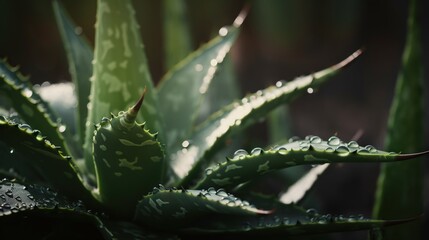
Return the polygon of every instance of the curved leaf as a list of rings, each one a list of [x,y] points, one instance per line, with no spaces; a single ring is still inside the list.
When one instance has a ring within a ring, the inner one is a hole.
[[[402,155],[391,152],[391,153],[380,151],[369,145],[365,147],[360,146],[354,141],[347,143],[342,142],[338,137],[331,137],[328,141],[323,141],[318,136],[309,136],[304,140],[294,141],[288,144],[272,149],[266,151],[259,148],[252,150],[250,154],[243,150],[238,150],[232,158],[211,168],[206,169],[204,178],[194,186],[195,189],[211,187],[231,188],[248,181],[258,175],[263,175],[271,171],[298,165],[304,165],[340,162],[389,162],[403,160],[410,158],[410,155]],[[416,154],[411,156],[416,158],[420,154]]]
[[[160,111],[163,115],[164,125],[167,138],[167,149],[171,152],[180,148],[180,145],[190,133],[196,119],[202,101],[217,70],[237,37],[239,32],[238,28],[231,27],[227,34],[215,38],[180,62],[165,75],[158,86]]]
[[[199,175],[209,163],[213,155],[222,145],[228,135],[241,130],[263,117],[270,111],[282,104],[289,102],[301,94],[305,93],[309,87],[315,88],[340,71],[343,67],[347,65],[360,55],[361,51],[358,50],[346,59],[339,63],[331,67],[308,76],[298,78],[290,82],[280,85],[268,87],[244,98],[240,101],[232,103],[213,115],[204,123],[199,126],[189,141],[190,145],[183,149],[171,154],[172,166],[173,170],[179,178],[183,178],[180,184],[185,186],[189,184],[193,179]]]
[[[38,176],[43,183],[50,185],[63,193],[73,197],[91,202],[92,197],[83,185],[77,169],[70,156],[65,155],[59,147],[54,145],[42,135],[40,131],[31,129],[30,125],[24,124],[18,124],[11,121],[4,117],[0,116],[0,141],[9,146],[12,150],[20,153],[22,157],[16,158],[12,158],[0,159],[0,166],[7,165],[22,174],[28,172],[34,176]],[[21,177],[27,177],[24,175]]]
[[[183,235],[197,236],[207,234],[216,235],[219,239],[223,236],[236,237],[252,236],[253,238],[257,236],[266,238],[283,237],[298,235],[308,235],[326,233],[363,230],[366,229],[379,228],[404,222],[409,220],[388,221],[367,219],[361,215],[344,217],[343,215],[319,214],[313,209],[306,210],[293,204],[282,204],[274,200],[259,196],[254,201],[260,203],[262,207],[276,209],[272,214],[260,216],[232,216],[225,218],[214,217],[207,221],[197,221],[192,227],[181,229],[180,230]]]
[[[423,72],[424,70],[423,60],[422,37],[420,27],[424,25],[422,21],[423,11],[423,1],[415,0],[409,2],[408,31],[406,43],[402,58],[402,67],[397,79],[395,94],[390,111],[385,147],[390,151],[406,150],[407,151],[420,151],[424,142],[424,128],[427,123],[424,116],[427,109],[424,105],[424,80]],[[373,212],[374,217],[387,219],[404,218],[419,214],[424,211],[424,164],[421,158],[416,160],[391,164],[383,164],[379,176],[375,202]],[[422,222],[415,222],[402,226],[395,227],[390,230],[386,231],[386,239],[423,239]]]
[[[93,79],[91,87],[91,95],[84,146],[86,164],[89,170],[93,173],[93,168],[91,148],[94,128],[93,124],[97,123],[104,117],[109,116],[111,112],[117,113],[123,109],[134,104],[135,99],[139,99],[146,85],[148,91],[142,109],[137,119],[140,122],[146,122],[148,128],[159,132],[161,141],[163,138],[163,131],[160,120],[158,107],[157,92],[153,85],[148,67],[147,62],[139,32],[134,10],[130,0],[117,1],[115,0],[98,0],[95,47],[94,69]]]
[[[77,126],[74,126],[78,129],[79,139],[81,144],[84,144],[85,125],[88,113],[87,105],[88,106],[90,90],[90,82],[89,80],[92,74],[93,68],[92,70],[93,51],[86,39],[81,34],[81,30],[79,30],[68,15],[64,8],[59,1],[53,1],[53,8],[56,20],[67,55],[69,67],[69,71],[75,86],[75,91],[78,99],[77,104],[78,111],[76,117]]]
[[[4,93],[9,98],[12,105],[15,110],[24,121],[29,122],[33,125],[33,127],[38,129],[48,136],[54,144],[61,146],[67,154],[75,156],[79,154],[77,149],[72,137],[67,138],[68,131],[65,126],[58,123],[58,119],[45,101],[40,97],[38,93],[34,91],[32,84],[21,75],[17,70],[12,68],[5,60],[0,60],[0,92]]]
[[[207,190],[187,190],[165,189],[161,184],[159,188],[155,188],[153,192],[142,199],[137,206],[136,216],[135,214],[136,221],[144,225],[162,229],[176,229],[184,226],[188,226],[209,216],[212,217],[218,215],[222,215],[223,217],[235,215],[245,215],[268,214],[268,211],[258,209],[252,206],[247,202],[239,199],[221,189],[217,190],[210,188]]]

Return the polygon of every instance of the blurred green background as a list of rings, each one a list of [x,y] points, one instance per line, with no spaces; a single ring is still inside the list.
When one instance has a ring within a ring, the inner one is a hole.
[[[243,94],[255,91],[281,80],[290,80],[298,76],[316,71],[338,62],[360,47],[365,47],[365,53],[355,63],[316,92],[300,98],[290,105],[292,134],[300,136],[311,134],[326,138],[335,134],[347,141],[361,130],[362,136],[359,141],[362,145],[369,144],[382,148],[386,130],[387,118],[394,90],[394,86],[401,62],[406,30],[407,1],[388,0],[256,0],[252,1],[238,0],[188,0],[188,16],[194,49],[206,42],[224,25],[229,25],[247,3],[252,7],[242,27],[242,32],[232,51],[232,59]],[[55,21],[50,0],[0,0],[0,57],[7,57],[13,65],[20,64],[23,74],[30,74],[33,83],[70,81],[65,53]],[[370,164],[335,165],[319,180],[315,193],[321,201],[320,208],[331,213],[341,212],[370,214],[374,197],[374,192],[379,166]],[[157,83],[166,70],[164,65],[162,0],[141,0],[134,3],[153,78]],[[93,45],[96,0],[62,0],[63,4]],[[429,47],[429,14],[423,14],[422,25],[426,95],[428,91]],[[249,129],[262,140],[257,144],[263,144],[267,136],[263,123]],[[429,199],[429,175],[426,180],[426,199]],[[428,124],[425,131],[426,146],[429,146]],[[422,1],[423,9],[429,9],[429,1]],[[429,118],[429,111],[425,111],[426,123]],[[429,102],[426,96],[426,109],[429,110]],[[429,203],[425,210],[429,213]]]

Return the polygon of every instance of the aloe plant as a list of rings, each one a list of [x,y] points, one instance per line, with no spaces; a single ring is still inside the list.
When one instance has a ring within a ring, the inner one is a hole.
[[[118,0],[98,0],[95,48],[94,54],[83,37],[76,34],[74,25],[58,3],[54,1],[54,9],[68,55],[77,100],[75,127],[67,126],[57,117],[52,104],[45,101],[31,83],[3,59],[0,63],[0,91],[5,98],[0,119],[0,175],[5,178],[0,183],[0,218],[3,226],[9,228],[11,236],[29,233],[14,231],[30,222],[33,237],[82,236],[103,237],[107,239],[180,239],[211,237],[268,235],[274,237],[370,229],[378,230],[389,225],[400,223],[407,220],[381,220],[352,216],[321,214],[312,209],[306,209],[290,201],[243,190],[243,184],[276,170],[297,166],[341,162],[390,162],[410,159],[422,154],[402,154],[378,150],[371,146],[361,146],[354,141],[344,142],[334,136],[325,140],[315,136],[308,136],[303,139],[294,138],[276,147],[255,148],[249,152],[241,149],[224,160],[217,159],[229,137],[241,132],[279,106],[291,101],[311,88],[317,88],[352,62],[362,51],[357,51],[339,63],[310,75],[297,78],[288,82],[280,82],[224,106],[201,123],[197,123],[198,112],[212,81],[216,81],[216,73],[237,37],[244,14],[240,15],[231,27],[222,28],[219,35],[174,66],[155,87],[152,82],[134,14],[130,1]],[[40,224],[41,220],[54,222],[60,227],[48,229]],[[19,115],[7,115],[11,108]],[[299,202],[302,197],[294,197],[293,202]]]

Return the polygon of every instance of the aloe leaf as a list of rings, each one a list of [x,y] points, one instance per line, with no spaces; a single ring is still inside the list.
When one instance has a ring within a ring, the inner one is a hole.
[[[69,132],[66,128],[66,126],[59,123],[57,118],[46,102],[40,97],[38,93],[34,91],[32,84],[21,75],[17,70],[12,68],[8,63],[3,60],[0,60],[0,92],[6,95],[9,99],[14,109],[24,121],[32,123],[33,127],[38,129],[46,134],[54,144],[61,146],[62,149],[68,153],[65,154],[70,154],[74,156],[78,155],[78,151],[72,137],[68,138],[63,136],[68,136]]]
[[[226,236],[232,237],[236,236],[245,237],[245,236],[270,238],[281,237],[285,237],[299,235],[307,235],[327,233],[364,230],[367,229],[379,228],[404,222],[408,220],[389,221],[368,219],[361,215],[355,215],[349,216],[325,214],[319,214],[316,210],[312,209],[306,210],[293,204],[283,204],[271,199],[260,196],[253,201],[260,203],[260,207],[275,209],[273,213],[268,215],[244,216],[214,217],[207,221],[196,221],[192,227],[180,229],[181,235],[200,236],[198,235],[210,234],[219,238]]]
[[[97,189],[93,192],[99,201],[117,215],[131,218],[134,212],[137,203],[143,195],[151,191],[153,187],[163,181],[163,175],[165,159],[163,149],[155,134],[150,133],[143,124],[136,124],[135,119],[142,104],[144,95],[135,105],[125,112],[120,112],[118,116],[114,116],[110,119],[105,118],[98,124],[94,133],[93,147],[94,161],[96,169],[97,185]]]
[[[163,0],[163,14],[164,40],[165,52],[164,56],[165,60],[165,67],[168,69],[172,67],[187,56],[192,50],[191,38],[187,16],[186,2],[182,0]]]
[[[172,163],[172,168],[178,177],[183,179],[180,184],[186,186],[201,173],[208,164],[212,156],[223,144],[227,136],[235,132],[242,130],[247,126],[257,121],[269,112],[282,104],[289,102],[301,94],[305,93],[309,87],[315,88],[337,73],[344,67],[354,60],[362,52],[358,50],[343,61],[331,67],[307,76],[298,78],[283,85],[272,86],[259,91],[244,98],[225,107],[218,112],[212,115],[206,122],[202,124],[195,130],[195,134],[189,139],[189,145],[171,155]]]
[[[40,131],[31,129],[30,125],[24,124],[17,124],[0,115],[0,130],[2,133],[0,141],[8,145],[11,149],[12,154],[17,151],[24,157],[20,158],[8,158],[0,160],[1,162],[8,161],[0,165],[6,164],[17,171],[22,173],[29,172],[43,180],[43,183],[48,184],[67,195],[91,202],[92,198],[82,183],[77,170],[70,156],[65,155],[59,147],[55,145],[44,137]],[[21,160],[25,162],[17,161]]]
[[[213,167],[206,169],[204,178],[194,186],[195,189],[211,187],[220,187],[228,189],[250,180],[258,175],[263,175],[271,171],[299,165],[321,164],[339,162],[390,162],[403,160],[419,156],[421,154],[410,155],[402,155],[397,153],[380,151],[369,145],[364,147],[360,146],[354,141],[347,143],[342,142],[338,137],[331,137],[328,141],[323,141],[318,136],[310,136],[303,140],[297,141],[269,150],[263,150],[260,148],[253,149],[250,154],[243,150],[238,150],[233,157]],[[426,154],[429,152],[421,153]]]
[[[61,3],[57,1],[53,1],[53,7],[57,24],[62,38],[67,55],[69,67],[69,71],[75,86],[75,91],[78,99],[77,104],[78,111],[76,116],[77,122],[77,126],[80,143],[84,144],[85,125],[88,113],[87,105],[88,106],[90,91],[90,82],[89,80],[92,74],[93,68],[92,70],[93,51],[86,39],[81,34],[76,26],[68,15]]]
[[[276,109],[269,113],[267,120],[269,137],[271,143],[277,143],[283,141],[292,136],[291,132],[292,133],[290,125],[291,121],[289,112],[289,108],[287,106],[283,106]],[[276,84],[282,84],[281,80]]]
[[[48,103],[50,107],[61,120],[61,121],[67,128],[72,136],[75,137],[77,132],[76,125],[77,118],[76,117],[76,98],[74,94],[74,84],[71,82],[65,82],[67,83],[45,84],[39,87],[36,87],[36,91],[38,92],[42,99]],[[79,153],[82,154],[81,150]]]
[[[145,196],[138,204],[135,217],[136,221],[144,225],[159,228],[173,229],[188,226],[196,221],[204,220],[204,218],[208,216],[212,217],[218,215],[226,216],[241,215],[247,215],[268,214],[270,211],[263,210],[255,208],[247,202],[239,199],[221,189],[216,190],[212,187],[207,190],[185,190],[167,189],[160,185],[159,189],[155,187],[153,192]]]
[[[386,141],[386,148],[390,151],[396,151],[400,150],[409,151],[420,151],[423,144],[424,115],[423,74],[422,51],[420,25],[421,9],[421,1],[409,1],[408,34],[402,60],[402,68],[398,76],[394,99],[390,111]],[[382,165],[381,171],[379,176],[375,204],[373,211],[374,217],[389,219],[410,217],[411,216],[420,214],[424,211],[423,184],[424,178],[423,173],[424,165],[420,158],[415,160],[401,163],[387,164]],[[405,225],[396,227],[386,231],[386,239],[422,239],[422,226],[419,222],[415,222]]]
[[[160,138],[163,139],[163,134],[160,121],[158,114],[157,99],[157,92],[152,83],[142,42],[138,31],[139,27],[135,18],[135,13],[130,0],[119,1],[109,0],[98,0],[95,47],[95,56],[93,68],[93,79],[91,87],[91,93],[86,132],[85,137],[85,159],[89,170],[92,171],[93,167],[91,150],[94,127],[93,124],[97,123],[104,117],[109,116],[111,112],[116,113],[125,108],[134,104],[135,99],[139,99],[146,85],[148,92],[137,120],[140,122],[146,122],[148,128],[160,132]]]
[[[228,34],[218,36],[191,54],[168,72],[161,81],[158,87],[159,93],[159,101],[160,111],[163,115],[165,131],[167,135],[167,148],[176,150],[189,134],[198,115],[198,111],[203,97],[206,93],[219,65],[220,65],[229,51],[239,32],[238,28],[232,27],[228,29]]]
[[[305,174],[293,184],[289,187],[287,191],[283,193],[279,196],[279,201],[285,204],[296,203],[297,203],[301,202],[304,197],[305,197],[307,192],[314,186],[314,184],[318,178],[318,176],[324,172],[329,166],[329,164],[322,164],[324,165],[320,165],[316,166],[309,171]]]

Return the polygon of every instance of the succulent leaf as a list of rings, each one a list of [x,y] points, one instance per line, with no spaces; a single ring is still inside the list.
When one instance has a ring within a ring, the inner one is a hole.
[[[167,152],[171,152],[180,148],[180,144],[188,137],[198,115],[199,109],[202,101],[218,68],[222,63],[225,57],[238,35],[239,31],[237,27],[230,27],[227,34],[217,36],[208,43],[204,45],[180,62],[167,73],[158,85],[159,95],[159,102],[160,112],[165,115],[163,116],[165,132],[167,136]]]
[[[162,182],[164,171],[164,153],[160,144],[157,140],[157,136],[145,129],[144,124],[137,124],[135,120],[138,114],[138,111],[143,101],[143,96],[136,105],[125,112],[120,112],[118,116],[114,116],[110,119],[105,118],[96,128],[94,135],[93,145],[94,163],[96,170],[97,184],[98,188],[94,193],[99,200],[112,211],[121,216],[132,216],[136,204],[141,197],[151,191],[153,187]]]
[[[93,166],[91,148],[94,129],[93,125],[112,112],[117,113],[126,106],[131,106],[139,97],[146,85],[148,89],[148,93],[145,98],[144,106],[136,119],[141,122],[145,121],[149,129],[159,132],[161,140],[163,137],[163,132],[161,126],[157,104],[157,92],[152,83],[143,46],[138,29],[139,28],[135,18],[135,13],[130,0],[119,1],[115,0],[98,0],[95,47],[95,55],[93,69],[93,79],[91,89],[91,96],[85,138],[85,159],[89,170],[93,170]]]
[[[295,141],[273,149],[265,150],[258,148],[252,150],[250,154],[244,150],[238,150],[233,157],[215,166],[206,169],[204,178],[194,186],[195,189],[211,187],[220,187],[228,189],[250,180],[257,175],[263,175],[271,171],[290,167],[298,165],[309,165],[339,162],[390,162],[402,160],[409,155],[403,154],[384,152],[376,149],[369,145],[364,147],[360,146],[354,141],[347,143],[343,142],[338,138],[334,136],[325,141],[316,136],[309,136],[305,138],[307,139]]]
[[[70,74],[73,80],[78,101],[77,102],[78,109],[76,119],[80,143],[84,144],[85,126],[88,113],[87,105],[88,106],[90,91],[90,82],[89,80],[92,74],[93,68],[92,70],[93,51],[86,39],[81,34],[82,30],[77,27],[70,18],[62,5],[59,1],[53,1],[53,9],[55,14],[56,20],[67,55]]]
[[[163,18],[164,22],[163,26],[165,55],[165,68],[169,69],[187,56],[192,50],[191,38],[188,20],[189,15],[187,9],[187,3],[182,0],[163,0]]]
[[[2,93],[9,98],[12,105],[15,110],[24,121],[31,123],[34,128],[38,129],[48,136],[53,143],[60,146],[67,154],[75,156],[78,155],[73,138],[66,136],[69,136],[68,132],[65,126],[58,123],[58,119],[45,101],[40,97],[38,93],[34,91],[32,84],[19,73],[17,69],[13,69],[5,60],[0,60],[0,93]]]
[[[420,151],[424,143],[424,129],[428,123],[425,119],[425,112],[427,108],[425,104],[424,84],[428,82],[424,77],[423,50],[422,33],[424,24],[422,20],[423,12],[423,1],[415,0],[409,2],[407,39],[403,52],[401,69],[398,75],[394,97],[390,111],[385,146],[389,151]],[[375,218],[391,219],[404,218],[420,214],[425,210],[424,183],[424,163],[421,158],[405,162],[383,164],[379,175],[373,214]],[[385,239],[424,239],[421,220],[400,226],[396,226],[386,231]]]
[[[228,135],[241,130],[247,126],[265,116],[268,112],[285,103],[289,102],[301,94],[305,93],[309,87],[315,88],[337,73],[344,67],[354,60],[362,52],[358,50],[343,61],[331,67],[307,76],[298,78],[290,82],[283,84],[278,84],[259,91],[227,106],[222,109],[197,128],[194,135],[189,139],[192,144],[187,147],[171,154],[172,167],[178,177],[182,179],[180,185],[186,186],[201,173],[208,164],[212,156],[222,145]]]
[[[275,237],[284,237],[298,235],[302,235],[349,231],[353,231],[378,228],[401,223],[410,220],[390,221],[376,220],[368,219],[361,215],[356,215],[346,216],[342,215],[320,214],[315,209],[310,209],[306,210],[293,204],[283,204],[269,198],[258,196],[254,201],[262,204],[263,206],[275,209],[275,213],[267,215],[245,216],[214,217],[207,221],[199,221],[194,223],[192,227],[180,229],[182,235],[188,235],[197,236],[201,234],[211,234],[220,238],[223,236],[238,236],[242,237],[247,236],[256,236],[272,238]]]
[[[262,214],[268,214],[270,211],[258,209],[251,205],[246,201],[241,200],[226,192],[222,189],[215,190],[213,187],[206,190],[187,190],[167,189],[160,185],[159,188],[154,188],[153,192],[145,196],[138,204],[135,217],[136,221],[144,225],[159,228],[180,228],[201,220],[208,216],[212,217],[219,215],[224,217],[237,215],[242,216]]]
[[[86,201],[91,202],[92,197],[82,183],[85,180],[81,180],[77,169],[70,156],[65,155],[59,147],[53,144],[37,130],[33,130],[28,124],[17,124],[4,117],[0,116],[0,132],[2,133],[0,141],[6,144],[11,148],[14,153],[16,151],[25,157],[0,159],[0,166],[6,165],[13,169],[19,173],[30,173],[34,176],[38,176],[40,181],[53,187],[63,193]],[[19,160],[25,161],[20,162]]]

